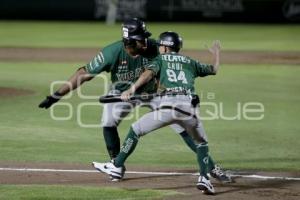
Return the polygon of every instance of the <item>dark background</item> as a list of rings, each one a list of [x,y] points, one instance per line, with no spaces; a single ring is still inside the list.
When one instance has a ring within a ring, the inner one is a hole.
[[[296,23],[300,22],[300,0],[160,0],[120,0],[117,4],[118,12],[117,19],[122,20],[129,17],[139,17],[148,21],[205,21],[228,22],[263,22]],[[107,7],[107,0],[0,0],[0,19],[37,19],[60,20],[104,20],[106,15]]]

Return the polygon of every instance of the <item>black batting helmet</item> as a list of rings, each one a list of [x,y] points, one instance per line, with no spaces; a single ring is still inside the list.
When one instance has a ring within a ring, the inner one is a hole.
[[[124,21],[123,26],[122,24],[123,40],[143,40],[151,36],[152,34],[146,30],[146,28],[145,23],[141,20],[137,18],[134,18]]]
[[[168,31],[160,34],[159,39],[157,42],[159,46],[165,46],[169,47],[177,52],[182,48],[182,39],[176,32]]]

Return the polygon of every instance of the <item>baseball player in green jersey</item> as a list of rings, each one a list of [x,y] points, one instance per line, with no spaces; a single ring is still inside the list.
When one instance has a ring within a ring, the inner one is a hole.
[[[159,50],[161,54],[145,67],[146,69],[137,81],[126,91],[122,93],[122,99],[127,100],[142,86],[154,77],[159,78],[159,88],[163,90],[155,99],[160,102],[157,108],[153,111],[146,114],[137,121],[133,123],[118,155],[113,161],[106,163],[93,163],[96,168],[100,171],[108,174],[111,176],[117,176],[121,178],[123,176],[122,167],[126,159],[134,150],[138,142],[139,137],[143,136],[152,131],[171,124],[175,123],[185,128],[192,137],[197,145],[197,158],[200,170],[200,174],[197,185],[197,188],[206,194],[214,194],[214,188],[210,182],[208,175],[208,163],[209,161],[207,137],[202,124],[196,114],[196,104],[199,102],[194,102],[192,96],[195,96],[194,80],[198,77],[203,77],[209,75],[215,75],[219,67],[219,54],[220,46],[219,42],[215,42],[210,50],[214,58],[214,65],[203,64],[188,57],[178,53],[182,45],[182,40],[176,32],[163,32],[159,38]]]
[[[149,38],[152,34],[146,30],[145,23],[138,19],[134,18],[124,22],[122,26],[122,41],[118,41],[107,46],[100,52],[87,64],[77,70],[73,76],[69,79],[67,83],[63,85],[53,94],[49,96],[39,104],[39,107],[48,109],[52,105],[60,100],[65,95],[78,87],[84,83],[94,78],[98,74],[104,71],[110,72],[112,85],[109,94],[119,94],[128,89],[133,82],[135,82],[143,71],[143,67],[151,60],[159,54],[156,42],[155,40]],[[116,157],[120,151],[120,141],[117,128],[122,119],[137,105],[132,102],[122,102],[120,103],[115,103],[105,104],[103,109],[102,120],[103,133],[106,145],[109,155],[112,159]],[[184,140],[193,151],[196,152],[196,147],[192,139],[183,128],[175,125],[170,126],[178,133],[181,135]],[[157,88],[155,80],[151,80],[148,84],[138,89],[135,93],[140,93],[145,92],[149,93],[156,92]],[[219,170],[216,171],[217,167],[213,163],[210,171],[223,172]],[[220,178],[223,173],[218,173]]]
[[[113,43],[105,47],[86,65],[78,69],[74,75],[56,92],[45,99],[39,106],[41,108],[48,108],[59,100],[70,91],[75,89],[87,81],[91,80],[97,75],[104,71],[109,72],[112,84],[110,89],[109,94],[119,94],[129,88],[132,83],[137,80],[143,70],[143,66],[158,55],[158,48],[155,40],[149,38],[152,34],[146,30],[145,23],[137,18],[133,18],[124,22],[122,26],[122,40]],[[101,124],[103,128],[103,133],[107,149],[110,157],[113,158],[120,152],[120,141],[117,129],[117,127],[122,119],[137,105],[131,102],[122,102],[120,103],[105,104],[103,110]],[[149,93],[155,92],[157,85],[153,79],[136,93],[146,92]]]

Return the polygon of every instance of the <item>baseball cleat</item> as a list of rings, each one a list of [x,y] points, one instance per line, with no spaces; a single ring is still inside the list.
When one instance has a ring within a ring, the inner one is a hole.
[[[121,181],[124,176],[126,169],[124,165],[122,168],[121,166],[122,170],[122,178],[121,179],[118,177],[117,177],[110,175],[110,179],[112,182],[116,182]]]
[[[231,183],[232,181],[231,177],[224,172],[219,165],[215,165],[215,166],[209,173],[210,176],[216,179],[222,183]]]
[[[94,167],[94,168],[101,172],[108,174],[110,177],[111,181],[119,181],[123,178],[125,171],[125,167],[118,167],[114,166],[114,164],[110,162],[106,163],[102,163],[94,162],[92,163]]]
[[[200,176],[198,180],[197,187],[198,189],[202,191],[202,193],[210,195],[214,194],[215,192],[213,185],[210,182],[210,180],[203,176]]]

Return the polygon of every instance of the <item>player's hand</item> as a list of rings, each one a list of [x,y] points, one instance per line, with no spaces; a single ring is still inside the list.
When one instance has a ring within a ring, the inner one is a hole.
[[[133,94],[131,90],[130,89],[125,91],[121,94],[121,99],[124,101],[129,101],[129,100],[132,95]]]
[[[43,108],[48,109],[52,105],[60,100],[61,96],[57,95],[57,93],[53,94],[55,95],[48,96],[39,104],[39,108]]]
[[[215,40],[210,48],[208,48],[209,52],[213,54],[215,56],[219,54],[221,48],[221,44],[219,40]]]

